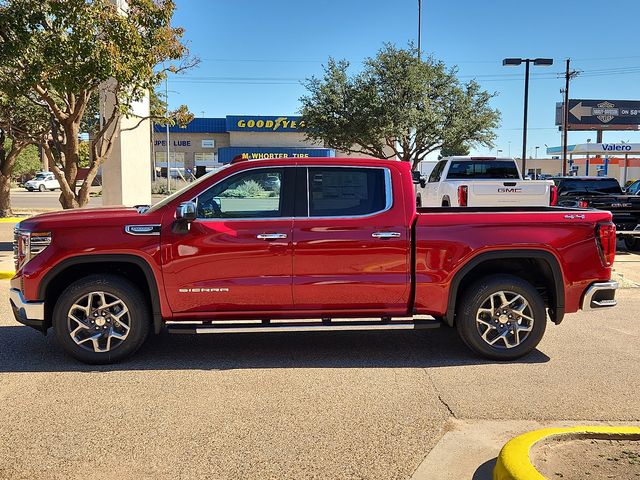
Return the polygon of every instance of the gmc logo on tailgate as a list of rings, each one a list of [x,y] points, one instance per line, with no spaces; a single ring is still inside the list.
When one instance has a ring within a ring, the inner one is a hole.
[[[498,190],[499,193],[520,193],[522,192],[522,188],[512,187],[499,187]]]

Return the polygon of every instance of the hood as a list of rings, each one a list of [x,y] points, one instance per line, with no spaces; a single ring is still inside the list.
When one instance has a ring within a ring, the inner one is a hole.
[[[40,214],[20,222],[19,227],[30,230],[37,229],[46,229],[60,227],[73,227],[82,225],[87,226],[110,226],[123,225],[134,221],[139,221],[141,216],[136,208],[130,207],[102,207],[100,208],[84,208]]]

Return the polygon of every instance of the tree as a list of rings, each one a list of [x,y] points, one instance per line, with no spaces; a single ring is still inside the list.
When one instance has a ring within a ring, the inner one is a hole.
[[[489,106],[490,100],[495,95],[482,90],[474,80],[462,85],[456,76],[456,68],[447,69],[444,64],[429,57],[421,61],[415,48],[399,49],[387,43],[375,57],[365,59],[363,71],[350,77],[348,73],[348,62],[329,59],[323,78],[312,77],[305,82],[308,93],[300,99],[302,104],[301,113],[305,120],[307,136],[312,140],[322,142],[329,147],[353,153],[361,153],[382,158],[398,158],[412,163],[414,169],[427,154],[448,145],[491,145],[495,137],[493,131],[498,125],[500,113]]]
[[[443,145],[440,151],[440,158],[443,158],[453,156],[466,156],[470,154],[470,149],[467,145],[463,144],[459,144],[457,145]]]
[[[49,129],[47,118],[43,109],[29,101],[25,97],[17,96],[10,96],[0,90],[0,217],[7,217],[12,215],[10,196],[11,180],[16,161],[30,144],[41,143],[46,136]]]
[[[42,144],[51,169],[62,186],[60,200],[64,209],[86,205],[89,197],[89,188],[100,167],[109,157],[119,132],[118,124],[122,116],[133,116],[132,107],[160,82],[169,71],[176,72],[195,65],[198,61],[190,56],[181,41],[184,30],[170,26],[175,6],[173,0],[128,0],[125,12],[111,0],[0,0],[0,90],[9,90],[21,93],[44,107],[48,113],[52,126],[50,139]],[[90,163],[86,179],[77,187],[79,160],[79,133],[87,128],[90,138]],[[97,120],[98,98],[101,97],[102,121]],[[104,102],[110,96],[114,101]]]

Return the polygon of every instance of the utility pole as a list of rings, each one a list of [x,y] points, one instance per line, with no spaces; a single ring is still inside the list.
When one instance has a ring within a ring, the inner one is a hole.
[[[570,70],[570,60],[569,57],[566,61],[565,84],[564,93],[563,116],[563,139],[562,144],[563,148],[562,159],[562,172],[563,176],[566,175],[567,158],[568,148],[568,134],[569,112],[569,93],[570,81],[573,77],[577,76],[579,72]]]
[[[421,18],[422,4],[422,0],[418,0],[418,52],[418,58],[420,61],[421,57]]]

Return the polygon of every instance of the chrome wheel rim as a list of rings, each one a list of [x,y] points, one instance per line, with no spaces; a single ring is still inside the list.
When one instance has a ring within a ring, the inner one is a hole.
[[[84,295],[76,300],[69,310],[67,316],[67,326],[70,337],[80,347],[88,351],[101,353],[111,351],[117,348],[125,341],[129,334],[131,318],[130,313],[124,301],[115,295],[107,292],[97,291]]]
[[[520,294],[509,291],[499,291],[489,295],[482,303],[476,314],[476,327],[482,339],[493,348],[504,349],[514,348],[520,345],[529,337],[534,325],[533,311],[527,300]]]

